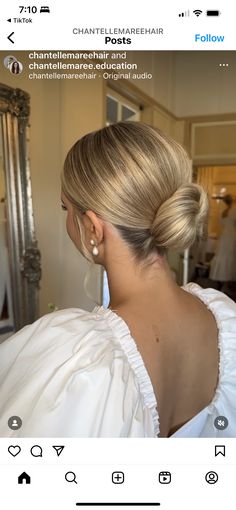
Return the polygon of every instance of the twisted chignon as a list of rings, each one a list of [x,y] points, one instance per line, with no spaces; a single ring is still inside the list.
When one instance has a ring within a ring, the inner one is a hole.
[[[172,196],[163,202],[158,209],[150,229],[151,233],[155,240],[157,246],[163,248],[169,248],[179,250],[185,249],[193,244],[198,239],[202,238],[205,234],[206,222],[206,218],[208,211],[208,200],[207,195],[201,186],[192,183],[188,183],[182,185],[174,192]]]

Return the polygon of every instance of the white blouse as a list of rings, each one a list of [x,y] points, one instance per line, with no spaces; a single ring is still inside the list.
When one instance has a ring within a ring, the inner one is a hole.
[[[48,314],[22,329],[0,345],[0,437],[158,437],[159,429],[158,406],[150,379],[139,351],[127,325],[116,313],[97,305],[92,312],[74,308],[59,311]],[[218,338],[220,354],[219,379],[217,390],[211,403],[170,437],[236,437],[236,304],[224,294],[214,289],[204,289],[192,282],[182,288],[200,298],[212,312],[217,322],[219,334]],[[8,427],[8,419],[12,416],[20,416],[23,423],[20,429],[13,431]],[[228,426],[223,432],[214,427],[214,420],[219,416],[225,416],[228,420]]]

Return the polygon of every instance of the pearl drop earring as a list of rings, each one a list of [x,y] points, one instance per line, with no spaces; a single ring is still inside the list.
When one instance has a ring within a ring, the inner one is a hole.
[[[94,256],[97,256],[99,252],[97,247],[95,246],[95,242],[92,238],[90,241],[90,243],[93,247],[94,245],[92,252]]]

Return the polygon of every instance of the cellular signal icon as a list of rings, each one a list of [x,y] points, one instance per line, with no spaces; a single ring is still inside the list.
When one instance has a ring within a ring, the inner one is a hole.
[[[202,14],[202,11],[198,9],[197,9],[192,12],[198,17]]]
[[[190,11],[189,10],[181,13],[179,13],[179,17],[183,17],[190,16]]]

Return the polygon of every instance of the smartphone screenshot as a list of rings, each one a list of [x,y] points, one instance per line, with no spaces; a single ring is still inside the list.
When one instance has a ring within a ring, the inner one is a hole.
[[[25,4],[12,0],[1,8],[0,65],[0,445],[1,507],[5,510],[112,508],[160,508],[164,510],[235,509],[233,490],[236,456],[236,43],[234,23],[236,8],[225,2],[194,5],[193,1],[177,5],[167,0],[162,6],[152,0],[136,5],[123,1],[113,5],[106,0],[85,3],[49,1],[47,5],[35,2]]]

